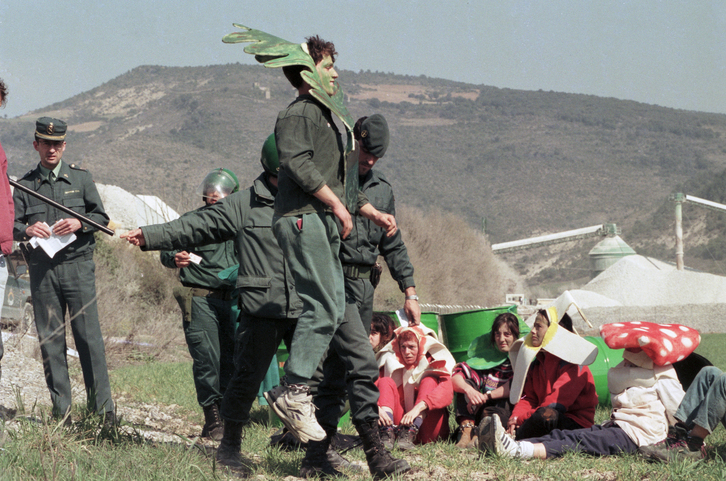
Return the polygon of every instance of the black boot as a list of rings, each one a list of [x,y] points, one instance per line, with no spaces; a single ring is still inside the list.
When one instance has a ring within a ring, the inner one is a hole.
[[[396,459],[385,449],[380,438],[379,429],[377,420],[373,420],[365,423],[356,424],[356,428],[362,440],[364,450],[371,475],[376,479],[380,479],[397,474],[401,474],[410,470],[408,462],[402,459]]]
[[[414,425],[409,426],[399,426],[397,437],[397,446],[399,450],[406,451],[411,450],[415,448],[414,441],[418,433],[418,428]]]
[[[393,450],[396,436],[395,435],[395,428],[392,426],[379,426],[379,435],[382,442],[385,448],[390,451]]]
[[[204,437],[209,437],[215,441],[219,441],[222,439],[224,431],[224,425],[220,416],[218,403],[214,403],[208,406],[203,406],[205,421],[201,436]]]
[[[250,474],[252,462],[241,455],[241,446],[242,432],[244,424],[240,422],[227,421],[224,423],[223,434],[219,447],[217,449],[216,459],[218,464],[231,468],[246,475]]]
[[[341,469],[353,471],[362,471],[362,467],[359,465],[351,463],[350,461],[343,456],[335,449],[334,449],[331,444],[328,448],[326,453],[327,459],[331,466],[336,469]]]
[[[333,467],[328,460],[327,453],[330,443],[330,437],[326,436],[322,441],[316,441],[310,440],[307,444],[307,449],[306,454],[301,463],[299,476],[303,478],[316,477],[325,478],[339,476],[343,475]]]

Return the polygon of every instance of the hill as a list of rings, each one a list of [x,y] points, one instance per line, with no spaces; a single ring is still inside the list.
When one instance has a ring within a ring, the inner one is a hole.
[[[681,186],[705,186],[726,169],[726,115],[700,113],[594,96],[538,91],[523,91],[385,73],[342,71],[340,77],[353,117],[379,112],[388,118],[393,140],[385,159],[377,165],[393,183],[398,203],[425,210],[433,207],[460,215],[475,227],[484,225],[492,243],[608,222],[618,223],[627,242],[648,249],[655,237],[673,237],[653,215],[665,215],[664,199]],[[89,169],[99,182],[118,185],[134,193],[157,195],[181,212],[197,204],[193,190],[206,172],[219,165],[236,171],[246,185],[260,172],[258,161],[261,144],[273,128],[277,112],[294,99],[294,93],[279,70],[230,63],[216,66],[177,68],[141,66],[94,89],[19,118],[0,120],[0,139],[10,159],[10,174],[21,175],[36,164],[38,158],[31,145],[34,118],[49,114],[68,120],[71,130],[66,158]],[[541,271],[540,254],[524,255],[513,262],[538,267],[529,274]],[[563,249],[564,255],[552,264],[583,263],[570,257],[572,250],[589,250],[579,244]],[[714,231],[701,230],[696,246],[716,238]]]

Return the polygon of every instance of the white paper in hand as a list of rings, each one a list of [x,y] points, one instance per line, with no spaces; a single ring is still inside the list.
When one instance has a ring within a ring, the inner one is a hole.
[[[396,314],[399,320],[402,327],[408,327],[409,323],[404,309],[403,308],[396,310]]]
[[[32,246],[37,248],[39,246],[43,249],[50,258],[53,258],[55,254],[77,239],[76,235],[72,233],[61,236],[52,233],[52,226],[51,229],[51,236],[48,238],[43,238],[35,237],[31,238],[30,242]]]

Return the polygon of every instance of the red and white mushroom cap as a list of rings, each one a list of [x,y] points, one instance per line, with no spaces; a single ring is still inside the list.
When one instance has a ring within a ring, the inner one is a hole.
[[[663,366],[671,364],[686,358],[696,349],[700,342],[700,335],[698,331],[689,327],[678,324],[660,324],[648,322],[626,322],[605,324],[600,327],[600,335],[611,349],[641,349],[651,358],[656,366]]]

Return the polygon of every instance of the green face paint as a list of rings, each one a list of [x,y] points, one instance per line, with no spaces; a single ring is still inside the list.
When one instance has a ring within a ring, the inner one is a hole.
[[[332,60],[328,58],[331,64],[329,70],[325,71],[328,67],[323,65],[326,59],[322,60],[319,65],[315,65],[312,58],[302,45],[293,43],[267,33],[237,24],[232,24],[243,31],[226,34],[222,40],[226,43],[250,43],[243,49],[246,53],[254,55],[256,60],[268,67],[281,67],[293,65],[301,65],[309,68],[301,73],[302,77],[311,87],[310,94],[327,107],[342,120],[348,132],[348,145],[346,150],[350,151],[352,147],[352,132],[354,121],[345,107],[343,89],[330,83],[338,77],[332,65]]]
[[[354,149],[355,144],[352,133],[354,122],[345,105],[343,91],[335,82],[338,76],[333,66],[332,59],[327,55],[318,65],[314,64],[305,44],[295,44],[267,33],[238,24],[232,24],[242,30],[223,36],[223,43],[249,43],[244,49],[246,53],[254,55],[256,60],[267,67],[282,67],[294,65],[300,65],[308,68],[301,72],[302,79],[311,87],[310,94],[323,105],[331,110],[343,123],[346,129],[346,172],[345,176],[346,204],[351,212],[355,212],[355,206],[359,186],[358,179],[358,155],[359,149]]]
[[[315,67],[320,78],[323,90],[330,96],[334,95],[336,91],[335,80],[337,79],[338,75],[334,68],[334,63],[329,55],[326,55]]]

